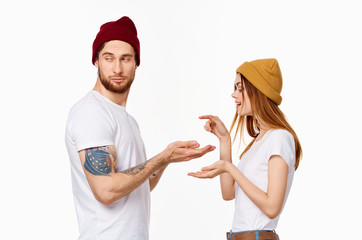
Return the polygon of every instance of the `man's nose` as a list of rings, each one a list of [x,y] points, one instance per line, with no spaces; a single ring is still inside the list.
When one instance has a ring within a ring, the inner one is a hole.
[[[119,74],[123,72],[123,67],[121,62],[119,61],[115,61],[114,69],[114,73]]]

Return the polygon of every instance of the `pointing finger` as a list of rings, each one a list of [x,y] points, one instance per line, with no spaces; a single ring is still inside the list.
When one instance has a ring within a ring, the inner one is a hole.
[[[210,115],[202,115],[204,116],[199,116],[199,119],[210,119],[214,116]]]

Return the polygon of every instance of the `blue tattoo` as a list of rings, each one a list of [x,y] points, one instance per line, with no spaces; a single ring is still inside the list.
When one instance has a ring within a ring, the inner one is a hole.
[[[142,171],[145,167],[147,163],[147,161],[145,162],[140,164],[136,166],[123,171],[121,172],[126,174],[129,175],[135,175]]]
[[[108,175],[111,171],[111,160],[110,153],[100,149],[101,148],[94,148],[92,149],[86,149],[85,154],[85,159],[84,168],[89,172],[94,175]]]

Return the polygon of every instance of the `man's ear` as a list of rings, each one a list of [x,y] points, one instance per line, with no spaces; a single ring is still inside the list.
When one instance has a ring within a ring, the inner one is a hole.
[[[94,63],[95,67],[98,68],[98,59],[97,57]]]

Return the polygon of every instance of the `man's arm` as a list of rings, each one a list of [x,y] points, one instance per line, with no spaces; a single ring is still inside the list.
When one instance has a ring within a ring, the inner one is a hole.
[[[201,145],[194,141],[188,141],[186,142],[176,142],[169,145],[164,151],[147,161],[136,166],[116,174],[114,169],[115,169],[117,158],[116,152],[114,146],[108,146],[92,148],[79,151],[80,159],[84,169],[86,177],[96,199],[105,205],[109,205],[127,195],[147,180],[154,173],[161,172],[160,176],[165,168],[169,163],[176,162],[186,161],[203,156],[205,154],[215,149],[216,148],[210,145],[203,148],[197,148]],[[153,187],[157,184],[159,177],[156,182],[152,181],[152,184],[155,183]]]
[[[160,179],[163,174],[164,171],[168,165],[168,164],[159,169],[151,175],[149,179],[150,188],[151,192],[157,185]],[[197,144],[190,148],[197,148],[200,146]],[[215,149],[214,147],[213,149]]]
[[[159,169],[154,173],[150,176],[149,180],[150,186],[150,190],[152,191],[157,185],[163,173],[167,166],[166,164],[165,166]]]

